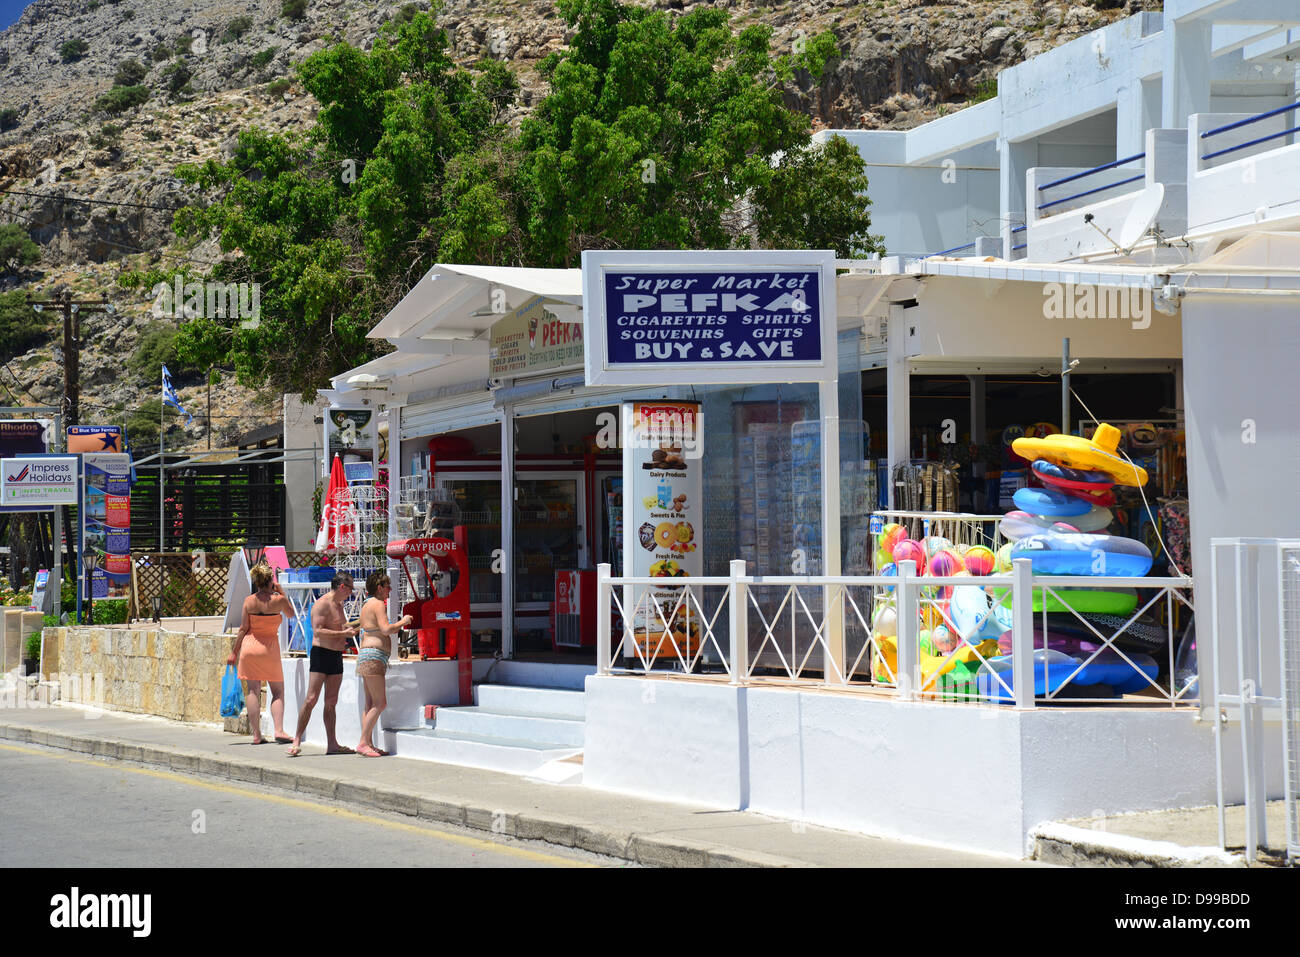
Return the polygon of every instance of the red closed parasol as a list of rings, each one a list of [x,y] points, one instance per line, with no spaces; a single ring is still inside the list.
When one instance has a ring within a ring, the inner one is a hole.
[[[340,552],[355,551],[358,544],[357,517],[340,457],[336,454],[332,463],[329,481],[322,502],[321,522],[315,547],[316,551],[332,555]]]

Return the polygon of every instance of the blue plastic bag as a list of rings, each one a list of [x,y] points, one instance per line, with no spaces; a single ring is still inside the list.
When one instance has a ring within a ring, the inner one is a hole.
[[[221,717],[238,717],[245,706],[241,683],[233,665],[227,665],[222,682]]]

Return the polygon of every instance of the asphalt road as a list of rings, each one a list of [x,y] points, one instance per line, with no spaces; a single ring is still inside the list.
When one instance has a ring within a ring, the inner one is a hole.
[[[585,852],[442,825],[433,826],[401,816],[336,807],[250,785],[210,782],[171,772],[95,760],[89,756],[33,746],[0,743],[0,866],[11,867],[378,867],[543,867],[632,866]]]

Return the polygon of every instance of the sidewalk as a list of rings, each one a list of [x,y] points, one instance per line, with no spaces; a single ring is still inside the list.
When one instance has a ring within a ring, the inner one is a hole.
[[[301,792],[316,800],[333,801],[580,849],[649,866],[904,867],[990,867],[1039,866],[1028,862],[866,836],[735,811],[723,811],[632,797],[576,786],[559,786],[510,774],[394,757],[369,761],[355,756],[326,756],[319,747],[307,746],[299,759],[288,758],[284,745],[251,746],[250,738],[207,727],[110,712],[87,712],[72,706],[0,710],[0,741],[12,745],[27,744],[78,751],[100,758],[168,768],[176,772]]]

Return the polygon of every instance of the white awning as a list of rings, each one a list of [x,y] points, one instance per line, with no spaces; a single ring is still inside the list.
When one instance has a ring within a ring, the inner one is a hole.
[[[556,269],[445,264],[440,263],[431,268],[408,293],[367,335],[371,338],[390,339],[475,340],[503,315],[533,297],[580,306],[582,299],[581,269]],[[498,289],[504,294],[505,302],[493,302],[493,292]]]

